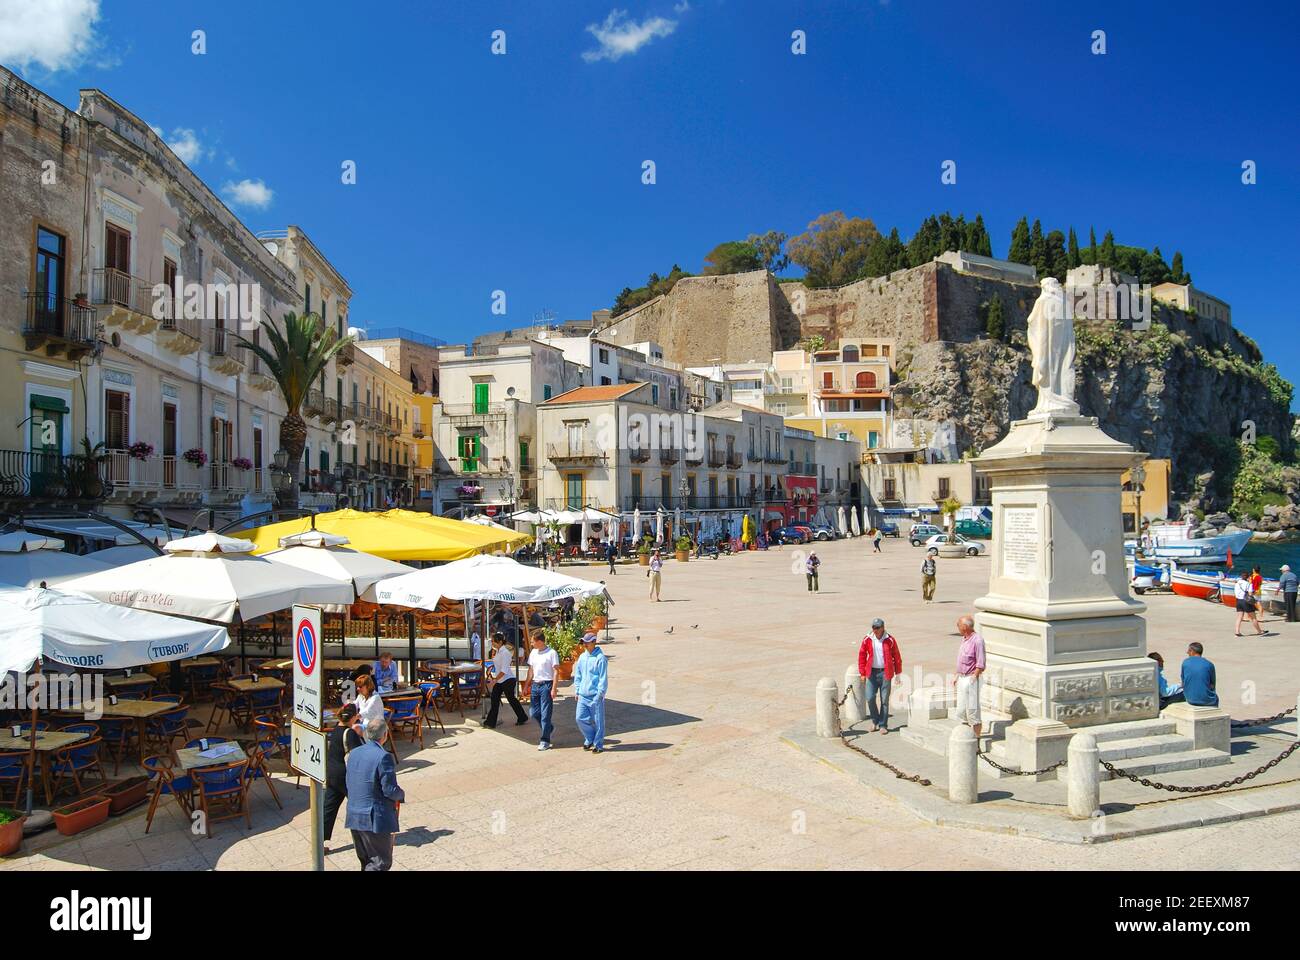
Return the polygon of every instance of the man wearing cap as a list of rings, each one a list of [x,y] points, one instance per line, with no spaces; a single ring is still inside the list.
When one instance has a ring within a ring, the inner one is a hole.
[[[603,752],[604,720],[604,702],[608,684],[607,659],[597,644],[597,634],[589,632],[582,639],[585,651],[578,659],[573,672],[574,689],[576,694],[576,723],[584,738],[583,749],[598,754]]]
[[[877,618],[872,621],[872,630],[864,638],[860,648],[858,661],[860,678],[864,686],[866,700],[872,723],[872,732],[888,733],[888,712],[892,678],[902,672],[902,661],[897,641],[885,631],[884,619]]]
[[[1297,614],[1297,591],[1300,586],[1300,580],[1289,565],[1284,564],[1280,569],[1279,588],[1283,595],[1287,622],[1298,622],[1300,618]]]

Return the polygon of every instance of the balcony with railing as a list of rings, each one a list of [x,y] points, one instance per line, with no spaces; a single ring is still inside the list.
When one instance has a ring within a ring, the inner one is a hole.
[[[244,362],[234,332],[223,327],[213,327],[208,330],[208,350],[210,359],[209,364],[214,371],[229,376],[238,376],[244,369]]]
[[[769,450],[764,453],[763,461],[768,464],[783,464],[787,462],[786,459],[779,450]]]
[[[197,318],[188,318],[184,316],[171,316],[175,312],[172,301],[166,300],[162,318],[157,328],[156,339],[160,346],[172,353],[182,356],[188,356],[198,351],[202,344],[202,321]]]
[[[452,425],[457,427],[476,426],[484,426],[492,422],[497,422],[506,420],[505,405],[501,402],[494,403],[456,404],[443,405],[443,412],[449,419]]]
[[[325,398],[323,392],[318,390],[309,390],[303,403],[302,414],[305,417],[310,416],[319,417],[323,414],[325,406]]]
[[[712,468],[720,468],[724,466],[726,462],[725,452],[717,449],[710,449],[707,454],[708,465]]]
[[[762,462],[764,458],[763,454],[755,449],[751,448],[747,451],[746,459],[752,463]]]
[[[78,360],[92,351],[97,337],[97,323],[94,309],[85,303],[38,293],[27,293],[25,297],[25,315],[23,331],[27,351],[44,350],[46,357],[66,355],[69,360]]]
[[[663,465],[672,465],[678,463],[681,457],[681,451],[675,448],[661,447],[659,450],[659,462]]]
[[[558,466],[594,466],[605,462],[607,457],[606,452],[586,442],[578,443],[547,444],[547,455],[549,460]]]
[[[411,434],[415,439],[423,439],[426,435],[424,425],[418,420],[412,421]]]
[[[324,423],[337,423],[341,418],[341,405],[337,399],[325,397],[320,417]]]
[[[154,315],[153,284],[146,280],[113,268],[94,269],[92,277],[92,300],[95,304],[106,308],[104,320],[106,326],[144,333],[149,333],[158,328],[159,321]]]
[[[703,464],[705,459],[705,452],[703,448],[693,448],[688,447],[683,450],[683,461],[686,465],[693,466],[699,466]]]
[[[628,512],[638,509],[644,514],[654,512],[660,509],[667,511],[681,510],[718,510],[745,509],[751,505],[751,500],[748,496],[740,494],[729,496],[724,494],[716,495],[699,494],[682,496],[629,496],[624,498],[623,510]]]
[[[207,493],[211,502],[234,502],[243,498],[253,487],[253,474],[258,471],[242,469],[229,462],[212,462],[207,465],[208,477]]]
[[[275,380],[270,375],[262,359],[246,347],[240,347],[247,362],[248,384],[254,389],[265,392],[276,389],[277,385]]]
[[[628,448],[628,453],[629,461],[635,463],[647,463],[650,459],[650,449],[646,446],[634,446]]]
[[[102,500],[110,489],[104,474],[104,462],[81,456],[39,451],[35,452],[0,450],[0,502],[17,504],[57,502],[66,507],[72,502],[93,502]]]
[[[155,498],[163,488],[163,459],[152,455],[144,457],[133,456],[128,449],[107,449],[105,453],[104,474],[111,487],[110,495],[113,500],[124,501],[136,501]]]
[[[349,367],[355,362],[356,348],[355,343],[349,342],[341,346],[335,355],[337,365],[343,367]]]
[[[726,466],[731,469],[740,469],[743,464],[742,455],[737,451],[733,450],[729,450],[726,455]]]

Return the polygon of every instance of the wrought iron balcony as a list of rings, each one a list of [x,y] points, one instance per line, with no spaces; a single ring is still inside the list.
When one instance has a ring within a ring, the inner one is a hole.
[[[105,473],[104,461],[83,456],[37,451],[0,450],[0,502],[59,502],[66,506],[69,501],[98,501],[104,499],[110,489]]]
[[[209,330],[209,352],[212,368],[218,372],[231,376],[236,376],[244,370],[243,350],[237,349],[237,341],[233,332],[223,327],[214,327]]]
[[[146,280],[113,268],[94,269],[92,277],[92,299],[95,304],[106,306],[105,323],[108,327],[119,326],[125,329],[145,333],[151,332],[159,327],[159,319],[154,316],[153,284]]]
[[[679,462],[681,455],[681,451],[674,448],[660,448],[659,453],[659,462],[664,465],[671,465]]]
[[[583,465],[594,466],[605,462],[607,458],[606,452],[584,444],[547,444],[547,458],[553,463],[558,465],[579,466]]]
[[[25,317],[23,329],[27,351],[44,349],[46,356],[66,355],[70,360],[78,360],[92,351],[97,337],[97,324],[94,310],[88,303],[36,293],[27,293],[25,297]]]
[[[649,461],[650,457],[650,448],[639,446],[629,448],[628,453],[630,462],[639,463],[645,463]]]

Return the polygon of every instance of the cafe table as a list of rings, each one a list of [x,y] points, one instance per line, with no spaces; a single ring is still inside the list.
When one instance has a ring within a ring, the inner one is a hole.
[[[186,670],[195,668],[220,666],[222,662],[220,658],[208,656],[202,656],[180,661],[180,665],[181,669]]]
[[[50,766],[52,754],[82,740],[88,739],[90,734],[83,732],[47,731],[37,731],[35,742],[35,749],[40,759],[42,781],[47,806],[53,802]],[[32,747],[32,739],[29,731],[22,732],[18,737],[14,737],[10,727],[5,727],[0,733],[0,750],[15,751],[30,751]]]
[[[287,684],[281,680],[271,677],[266,677],[256,680],[245,678],[227,681],[228,685],[236,690],[246,693],[261,690],[276,690],[285,688]]]
[[[85,702],[74,707],[88,717],[101,716],[113,719],[125,719],[137,721],[137,743],[143,757],[146,728],[148,720],[166,712],[182,708],[182,705],[166,700],[137,700],[119,699],[114,705],[108,698]]]
[[[483,672],[483,665],[477,661],[460,663],[431,663],[426,669],[435,674],[448,678],[450,682],[450,691],[454,708],[464,716],[464,709],[460,694],[460,687],[457,681],[459,676]]]
[[[157,677],[147,672],[134,672],[128,675],[108,673],[103,674],[104,683],[116,692],[131,691],[141,688],[151,687],[157,683]]]
[[[248,757],[240,744],[232,739],[218,743],[210,744],[210,749],[215,748],[225,749],[229,747],[235,748],[215,757],[205,757],[201,746],[181,748],[176,751],[177,763],[181,770],[187,773],[197,768],[247,761]]]

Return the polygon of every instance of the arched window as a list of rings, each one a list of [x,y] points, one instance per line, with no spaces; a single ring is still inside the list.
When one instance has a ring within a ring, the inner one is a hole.
[[[876,376],[874,372],[868,371],[857,372],[855,386],[859,389],[874,389],[876,386]]]
[[[855,345],[846,345],[842,350],[842,362],[851,363],[859,361],[859,348]]]

